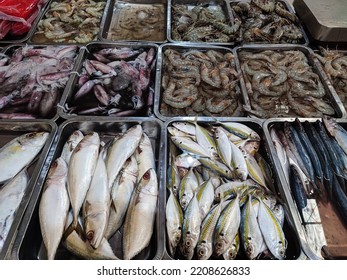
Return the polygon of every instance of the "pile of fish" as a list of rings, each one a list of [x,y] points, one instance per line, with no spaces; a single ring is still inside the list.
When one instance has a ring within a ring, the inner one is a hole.
[[[110,28],[107,34],[107,38],[114,41],[121,40],[155,41],[166,41],[166,8],[164,4],[157,3],[153,4],[141,3],[132,3],[120,1],[117,1],[113,11],[114,13]]]
[[[153,70],[156,64],[156,51],[154,48],[144,49],[143,48],[135,49],[128,47],[110,47],[90,51],[83,63],[76,86],[77,91],[72,94],[65,109],[67,113],[71,114],[86,115],[113,116],[148,115],[153,104],[154,90],[150,85],[151,80],[153,80]]]
[[[241,1],[237,2],[232,1],[231,6],[232,13],[235,19],[239,21],[241,26],[239,30],[239,40],[243,42],[260,42],[276,44],[277,43],[292,43],[296,44],[301,43],[304,38],[303,34],[299,26],[299,20],[296,15],[288,10],[284,2],[273,0],[253,0],[249,1]]]
[[[335,119],[328,117],[323,117],[323,121],[318,120],[314,123],[309,121],[301,122],[297,119],[293,123],[289,122],[284,122],[282,126],[277,125],[270,128],[270,135],[287,181],[289,185],[295,202],[304,226],[308,223],[312,222],[314,212],[318,210],[316,202],[315,204],[317,209],[312,209],[311,201],[316,200],[322,203],[333,203],[336,213],[339,213],[341,222],[347,224],[347,193],[346,189],[347,167],[347,132]],[[322,244],[316,244],[319,255],[322,248]],[[310,238],[316,238],[313,236],[307,236]]]
[[[143,130],[142,126],[138,124],[115,136],[106,145],[102,140],[103,136],[95,132],[84,134],[79,130],[73,132],[64,145],[61,155],[51,164],[39,205],[39,221],[44,244],[47,250],[47,259],[54,259],[60,243],[75,256],[86,259],[118,259],[112,249],[116,246],[108,241],[122,227],[122,237],[123,259],[132,259],[150,244],[154,227],[158,193],[158,185],[155,167],[155,158],[150,139]]]
[[[172,5],[172,14],[171,35],[173,40],[179,41],[202,42],[225,43],[236,41],[236,35],[241,25],[241,21],[237,19],[231,23],[226,13],[220,5],[212,4],[206,4],[199,4],[191,9],[188,5],[180,4]]]
[[[234,259],[238,256],[250,259],[263,258],[285,259],[287,244],[285,235],[282,228],[284,220],[284,210],[275,195],[270,167],[259,151],[261,139],[258,133],[242,123],[232,122],[218,122],[214,124],[200,124],[196,122],[176,122],[172,123],[168,128],[170,141],[168,176],[167,187],[170,193],[166,205],[166,230],[168,239],[167,246],[170,255],[174,258],[193,259],[204,259],[215,258]]]
[[[21,135],[15,138],[0,148],[0,230],[0,251],[2,250],[18,209],[28,185],[29,177],[27,170],[33,163],[41,151],[47,140],[49,133],[47,132],[29,132]]]
[[[335,111],[329,101],[324,87],[319,76],[313,69],[306,55],[301,50],[283,50],[279,51],[273,50],[268,50],[252,52],[241,50],[239,56],[246,87],[250,100],[251,106],[245,106],[244,109],[250,114],[260,118],[281,117],[321,117],[325,115],[335,116]]]
[[[322,64],[325,72],[331,80],[332,84],[345,108],[347,108],[347,56],[345,53],[331,50],[327,50],[323,48],[320,48],[322,55],[316,53],[315,55]]]
[[[167,116],[182,116],[186,115],[191,116],[201,115],[214,116],[235,116],[237,117],[242,115],[242,106],[240,100],[239,76],[236,70],[234,55],[230,52],[225,52],[213,49],[209,49],[205,51],[201,51],[197,49],[193,49],[181,51],[170,48],[164,50],[161,85],[162,89],[162,101],[160,105],[160,114]]]
[[[49,8],[45,13],[44,17],[38,22],[37,30],[32,37],[31,40],[36,43],[45,43],[49,42],[60,43],[74,43],[85,44],[97,39],[100,28],[100,22],[106,4],[105,0],[65,0],[61,1],[52,1]]]
[[[6,54],[2,55],[0,62],[0,85],[1,89],[0,98],[0,118],[4,118],[8,119],[13,118],[50,118],[54,116],[56,112],[56,106],[60,99],[74,65],[78,50],[77,46],[48,46],[42,47],[29,45],[13,49],[11,57]]]

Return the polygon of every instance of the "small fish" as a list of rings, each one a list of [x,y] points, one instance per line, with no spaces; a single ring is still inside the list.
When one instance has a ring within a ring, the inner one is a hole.
[[[138,164],[138,178],[142,178],[143,174],[149,169],[156,169],[155,162],[155,158],[154,151],[152,146],[151,141],[147,134],[143,132],[142,137],[137,148],[135,150],[135,157]]]
[[[200,165],[201,165],[200,161],[196,158],[186,153],[183,153],[175,157],[174,165],[178,167],[183,167],[187,169],[196,167]]]
[[[202,164],[203,165],[208,168],[222,176],[228,179],[233,179],[234,177],[231,170],[226,165],[221,162],[217,160],[206,158],[199,158],[199,160]]]
[[[196,140],[199,145],[201,145],[209,154],[211,159],[212,158],[216,158],[217,154],[217,149],[216,144],[213,137],[208,130],[203,127],[196,122],[194,122],[196,130]]]
[[[188,122],[174,122],[173,121],[172,126],[181,131],[191,136],[196,136],[196,129],[195,125]]]
[[[63,148],[61,155],[61,156],[66,162],[68,164],[72,153],[75,148],[78,144],[83,138],[84,137],[83,133],[79,130],[75,130],[70,136],[64,145]]]
[[[243,139],[250,139],[260,141],[261,139],[258,133],[257,134],[254,130],[243,124],[235,122],[220,122],[221,125],[230,132]]]
[[[233,240],[231,245],[223,254],[223,258],[226,260],[232,260],[236,259],[237,255],[239,251],[240,245],[240,237],[238,232]]]
[[[270,131],[270,133],[271,139],[276,151],[276,154],[281,164],[287,182],[289,182],[289,163],[285,148],[284,149],[283,145],[275,128],[271,128]]]
[[[324,124],[330,135],[334,137],[341,147],[346,154],[347,154],[347,132],[341,125],[337,123],[336,119],[326,116],[324,116],[323,119]]]
[[[202,183],[197,191],[197,198],[199,203],[199,207],[201,216],[201,220],[203,220],[206,216],[211,208],[212,205],[214,200],[214,188],[211,179],[208,179],[208,180]]]
[[[64,229],[66,222],[70,204],[68,193],[66,188],[68,167],[65,161],[61,156],[52,163],[48,173],[39,206],[39,217],[40,225],[43,241],[47,250],[47,256],[49,260],[53,260],[60,242],[62,238]]]
[[[192,138],[186,137],[172,136],[171,139],[176,146],[182,150],[192,155],[208,158],[210,157],[210,156],[209,152],[204,149],[206,148],[204,148],[196,142],[191,139]]]
[[[230,168],[232,168],[231,164],[232,160],[232,149],[230,143],[229,145],[229,140],[227,135],[221,127],[217,127],[215,130],[215,134],[214,135],[217,146],[218,155],[226,165]]]
[[[181,207],[185,210],[186,209],[196,190],[198,189],[199,185],[195,174],[194,173],[192,167],[188,172],[182,179],[180,184],[178,196]]]

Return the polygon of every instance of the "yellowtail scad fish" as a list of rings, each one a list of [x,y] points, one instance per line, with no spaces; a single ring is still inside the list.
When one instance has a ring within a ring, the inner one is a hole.
[[[7,182],[0,190],[0,252],[1,252],[11,227],[18,208],[21,202],[28,184],[28,179],[29,181],[28,175],[26,169],[25,169],[20,172],[12,179]]]
[[[223,258],[226,260],[232,260],[236,259],[237,255],[239,251],[240,245],[240,240],[239,233],[237,233],[233,241],[232,242],[231,246],[223,253]]]
[[[188,137],[186,137],[172,136],[171,139],[177,147],[178,147],[182,150],[190,154],[195,155],[206,158],[208,158],[211,156],[210,155],[206,149],[190,138]]]
[[[121,227],[124,221],[125,217],[130,201],[132,193],[135,187],[138,175],[138,165],[134,155],[126,160],[122,171],[118,175],[112,187],[111,195],[112,201],[110,209],[110,213],[108,221],[108,225],[106,230],[105,237],[108,239],[114,235],[117,230]]]
[[[47,176],[39,206],[39,219],[42,237],[47,251],[47,256],[48,260],[53,260],[55,257],[57,249],[61,241],[63,234],[69,209],[70,203],[66,187],[68,167],[65,161],[61,156],[52,163]]]
[[[166,227],[168,239],[169,247],[169,254],[174,255],[177,247],[179,243],[181,240],[182,234],[183,212],[181,207],[176,197],[173,193],[172,189],[169,189],[170,193],[166,206]]]
[[[152,237],[157,205],[158,191],[158,182],[156,173],[154,169],[149,169],[142,177],[133,192],[126,216],[122,243],[123,241],[123,259],[128,260],[132,259],[134,257],[147,247]]]
[[[211,179],[208,179],[200,185],[198,190],[197,191],[197,198],[199,203],[199,207],[201,216],[201,220],[203,220],[206,216],[211,208],[212,205],[214,200],[214,187]]]
[[[46,142],[48,138],[49,134],[48,132],[30,132],[15,138],[9,142],[0,149],[0,184],[1,184],[12,178],[31,163],[39,153],[42,149]]]
[[[64,247],[73,254],[80,258],[84,259],[93,260],[118,260],[113,251],[112,248],[106,238],[103,238],[98,248],[94,249],[89,242],[79,235],[75,229],[69,234],[67,235],[63,241]],[[71,224],[73,219],[73,215],[71,210],[68,215],[65,230],[68,230]],[[78,227],[83,227],[83,226],[79,219],[78,223],[79,223]]]
[[[192,168],[191,168],[182,179],[180,183],[179,191],[178,196],[180,204],[184,211],[187,207],[195,192],[198,188],[199,186],[196,175],[194,173]]]
[[[99,154],[93,176],[83,204],[82,210],[85,232],[87,240],[88,240],[93,248],[98,248],[104,236],[106,229],[109,216],[109,212],[111,201],[110,190],[108,187],[108,182],[107,178],[106,165],[104,159],[106,151],[107,150],[103,149]]]
[[[119,172],[122,168],[126,160],[134,153],[140,142],[142,135],[143,131],[141,125],[138,124],[130,128],[122,135],[114,141],[109,149],[108,155],[106,161],[107,172],[108,180],[108,185],[110,189],[112,186]]]
[[[70,160],[68,168],[68,190],[71,206],[73,210],[73,228],[77,227],[79,213],[84,201],[86,196],[93,176],[97,161],[99,152],[100,140],[98,133],[94,132],[84,136],[84,137],[79,143],[73,151]]]

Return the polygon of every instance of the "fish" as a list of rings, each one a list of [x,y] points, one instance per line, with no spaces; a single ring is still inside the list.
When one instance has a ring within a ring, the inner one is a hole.
[[[264,175],[258,163],[254,157],[246,153],[244,153],[243,152],[246,163],[248,171],[249,177],[253,179],[256,183],[263,187],[265,190],[269,190],[266,183]]]
[[[235,175],[235,177],[240,179],[242,180],[246,180],[249,174],[249,172],[245,158],[244,151],[240,150],[234,143],[230,142],[229,142],[232,152],[232,162],[228,165],[232,165],[232,170]]]
[[[200,185],[197,191],[197,198],[199,203],[199,207],[201,216],[201,220],[203,220],[206,216],[211,208],[212,205],[214,200],[214,188],[211,179],[208,179]]]
[[[214,137],[217,145],[217,149],[219,157],[220,157],[224,164],[226,164],[231,170],[232,168],[231,164],[232,160],[232,150],[229,139],[227,135],[222,127],[217,127],[214,132]]]
[[[147,134],[143,132],[142,137],[137,148],[135,150],[135,157],[138,164],[138,178],[142,178],[143,174],[149,169],[151,168],[156,169],[155,162],[155,157],[154,153],[150,139],[147,135]]]
[[[133,154],[140,143],[143,131],[142,126],[138,124],[130,128],[121,136],[115,141],[111,144],[106,161],[107,174],[108,178],[108,187],[111,188],[119,172],[122,168],[126,160]]]
[[[200,234],[196,247],[197,254],[197,258],[200,260],[206,260],[210,258],[213,252],[213,236],[215,228],[216,225],[220,215],[222,208],[223,201],[221,201],[221,202],[211,209],[207,215],[203,220],[201,225]]]
[[[106,149],[102,149],[99,154],[94,172],[92,178],[91,182],[84,201],[82,207],[83,222],[85,230],[86,238],[90,243],[93,248],[98,248],[104,236],[106,229],[108,221],[109,215],[109,210],[111,202],[111,191],[108,187],[108,182],[107,178],[106,165],[104,160],[106,151]]]
[[[168,181],[167,179],[168,184],[167,187],[171,189],[172,189],[173,193],[177,196],[181,179],[177,166],[175,164],[175,156],[177,153],[178,148],[175,145],[170,139],[169,141],[169,153],[170,153],[168,169]]]
[[[47,141],[49,134],[48,132],[30,132],[21,135],[13,139],[2,147],[1,146],[0,153],[0,184],[1,184],[12,178],[17,174],[24,168],[28,166],[38,155],[43,148]]]
[[[68,164],[73,151],[80,141],[83,139],[84,135],[80,130],[75,130],[69,137],[65,144],[64,145],[61,154],[61,156],[66,162]]]
[[[197,244],[200,234],[200,230],[202,221],[199,209],[199,205],[195,192],[193,197],[189,203],[185,212],[184,213],[184,218],[182,228],[182,238],[181,242],[179,246],[181,254],[184,258],[189,260],[193,258],[195,248]]]
[[[213,137],[207,129],[197,123],[197,121],[194,122],[195,126],[195,131],[196,139],[197,143],[201,146],[207,151],[210,156],[210,158],[216,158],[217,156],[217,149],[216,144]]]
[[[64,158],[59,157],[51,164],[45,183],[44,188],[39,205],[39,218],[41,233],[47,252],[47,256],[48,260],[53,260],[55,257],[57,249],[61,241],[63,234],[66,222],[70,204],[67,188],[66,189],[68,168]]]
[[[166,233],[167,231],[169,253],[173,256],[175,255],[175,252],[178,245],[181,240],[182,232],[183,216],[183,212],[181,207],[176,197],[171,189],[169,190],[170,192],[169,197],[166,204]]]
[[[187,122],[173,122],[171,125],[177,129],[181,131],[190,136],[196,136],[196,128],[194,124]]]
[[[259,134],[249,127],[243,124],[235,122],[217,122],[219,123],[226,129],[230,132],[239,137],[243,139],[249,139],[259,141],[261,140]]]
[[[196,190],[198,189],[199,185],[195,174],[194,173],[192,167],[188,172],[182,179],[180,184],[178,196],[180,204],[184,211],[186,209]]]
[[[257,218],[257,214],[254,210],[252,202],[252,196],[249,196],[248,200],[241,210],[240,234],[241,239],[241,243],[244,249],[246,255],[248,259],[255,259],[261,252],[261,246],[263,241],[263,237],[258,222]]]
[[[158,193],[159,192],[158,187],[157,175],[154,169],[149,169],[142,177],[132,194],[125,220],[122,242],[123,246],[123,259],[130,260],[138,254],[145,248],[147,247],[151,239],[153,232],[156,211],[157,207]]]
[[[236,236],[238,232],[240,226],[241,218],[241,213],[240,208],[239,197],[238,195],[230,202],[229,202],[221,214],[216,225],[214,233],[214,252],[217,257],[224,254],[226,250],[232,246],[232,243]]]
[[[223,254],[223,258],[226,260],[232,260],[236,259],[237,255],[239,251],[240,245],[240,236],[238,232],[233,240],[231,245]]]
[[[201,165],[200,161],[196,158],[186,153],[182,153],[182,154],[176,156],[174,161],[174,165],[177,167],[183,167],[187,169],[196,167]]]
[[[345,153],[346,155],[347,153],[347,131],[338,123],[337,123],[336,119],[326,116],[325,115],[322,119],[325,126],[330,135],[335,138]]]
[[[258,216],[259,226],[263,237],[267,247],[276,259],[283,260],[285,256],[287,246],[287,242],[282,228],[279,222],[274,214],[268,206],[264,203],[262,199],[258,198],[259,203]]]
[[[70,252],[76,256],[83,259],[94,260],[120,260],[114,253],[109,243],[106,238],[103,238],[100,244],[97,249],[94,249],[87,240],[85,240],[78,234],[76,230],[74,230],[64,238],[62,243],[65,248]],[[65,230],[68,230],[73,220],[73,214],[71,210],[68,214],[67,221],[65,226]],[[79,221],[78,227],[83,227],[81,222]]]
[[[108,225],[104,236],[108,239],[112,237],[115,233],[122,225],[124,221],[125,217],[130,201],[132,193],[135,187],[137,182],[138,172],[138,165],[134,155],[127,159],[122,170],[118,175],[112,187],[111,194],[112,203],[110,209],[110,213],[108,221]]]
[[[89,188],[94,172],[96,166],[99,153],[100,139],[99,134],[95,132],[85,135],[84,137],[78,144],[72,153],[68,167],[67,183],[67,187],[70,200],[71,206],[73,210],[73,222],[72,227],[76,229],[78,222],[78,216],[81,209]]]
[[[209,158],[210,156],[209,152],[203,147],[199,144],[188,137],[172,136],[171,135],[171,139],[176,146],[187,153],[193,155],[206,158]]]
[[[221,162],[220,161],[208,158],[199,158],[199,160],[202,164],[203,165],[208,168],[220,175],[228,179],[233,179],[234,177],[232,171],[226,165]]]
[[[288,183],[289,183],[289,163],[286,151],[277,133],[276,129],[272,127],[270,130],[270,133],[271,139],[276,151],[276,154],[281,164],[281,166],[284,172],[285,177]]]
[[[11,179],[0,188],[0,252],[2,251],[10,230],[18,208],[21,202],[27,188],[29,179],[28,174],[26,169],[24,169],[21,171]]]
[[[295,201],[302,219],[303,219],[303,210],[307,205],[307,196],[301,181],[299,173],[295,165],[290,165],[290,188],[292,192]]]

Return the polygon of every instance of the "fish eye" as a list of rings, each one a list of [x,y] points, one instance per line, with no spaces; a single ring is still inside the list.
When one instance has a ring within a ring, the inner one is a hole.
[[[94,237],[94,231],[90,231],[86,234],[88,235],[86,236],[88,240],[92,240]]]
[[[143,179],[148,180],[150,179],[150,173],[148,170],[145,174],[144,172]]]
[[[26,136],[31,139],[35,137],[35,133],[30,133]]]

